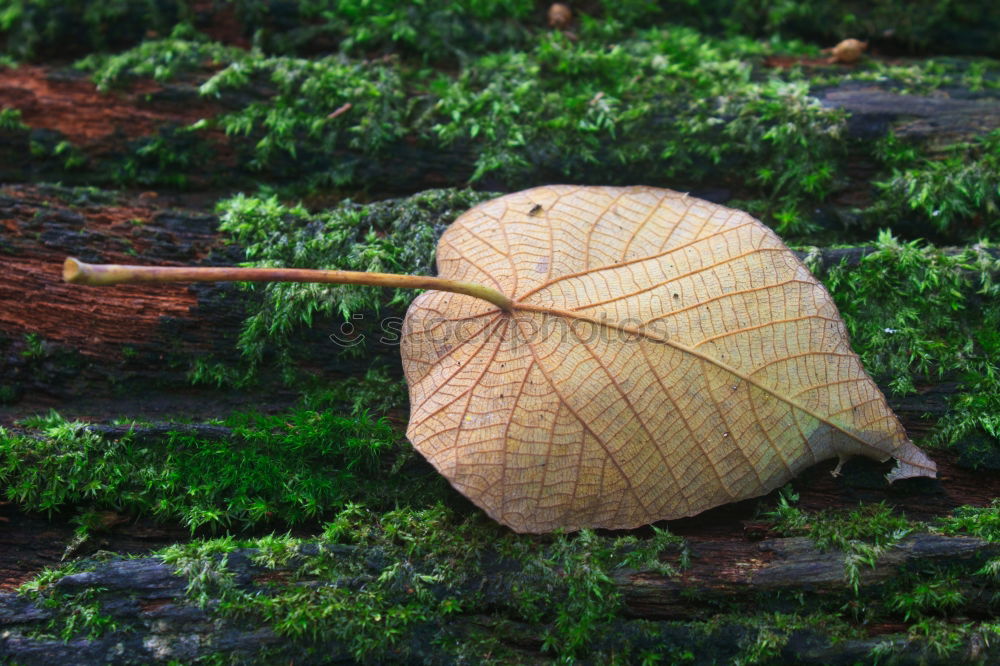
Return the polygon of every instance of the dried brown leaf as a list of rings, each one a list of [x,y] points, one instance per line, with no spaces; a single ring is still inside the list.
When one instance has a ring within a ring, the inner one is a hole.
[[[516,302],[511,313],[473,297],[438,291],[423,292],[413,303],[405,320],[402,353],[412,403],[408,439],[453,485],[495,519],[521,533],[590,527],[631,528],[659,520],[693,515],[718,505],[768,493],[816,462],[855,455],[900,461],[889,479],[935,475],[935,464],[911,442],[850,346],[846,330],[827,291],[770,229],[745,213],[668,190],[643,187],[548,186],[512,194],[481,204],[461,216],[440,239],[437,262],[440,276],[491,285]]]

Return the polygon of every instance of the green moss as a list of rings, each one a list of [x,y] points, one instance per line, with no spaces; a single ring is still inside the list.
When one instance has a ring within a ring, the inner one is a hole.
[[[997,640],[1000,633],[1000,625],[987,622],[976,622],[956,623],[934,618],[925,618],[910,626],[907,637],[912,643],[903,647],[888,640],[875,646],[869,655],[878,663],[893,663],[905,647],[919,663],[930,663],[934,662],[951,663],[962,659],[963,654],[974,654],[983,645],[989,645]]]
[[[370,411],[376,414],[381,414],[393,409],[406,408],[408,398],[406,384],[398,374],[394,375],[395,365],[375,360],[363,376],[348,378],[331,386],[326,382],[320,382],[319,386],[306,392],[303,398],[304,407],[317,410],[334,406],[349,406],[351,415],[360,415]]]
[[[65,593],[55,589],[55,583],[66,576],[93,570],[96,561],[81,562],[77,561],[46,569],[19,587],[17,593],[36,602],[39,607],[52,613],[52,617],[29,633],[30,637],[36,639],[55,638],[66,642],[76,638],[92,640],[106,633],[121,630],[124,626],[102,610],[100,599],[102,590],[94,588],[75,593]]]
[[[746,639],[741,642],[740,651],[733,660],[734,666],[748,666],[760,664],[779,663],[781,654],[788,642],[792,632],[814,628],[818,625],[835,640],[841,634],[848,634],[852,633],[841,618],[824,614],[815,614],[805,615],[782,613],[770,613],[750,616],[742,615],[725,618],[729,621],[741,624],[751,629]]]
[[[541,622],[546,628],[542,650],[563,661],[585,653],[621,611],[621,599],[611,579],[616,569],[652,564],[666,574],[677,571],[660,562],[661,554],[684,548],[681,540],[660,529],[649,539],[603,537],[589,531],[546,538],[513,535],[479,513],[468,515],[437,504],[378,512],[360,505],[348,505],[325,527],[319,544],[274,535],[245,542],[213,541],[171,548],[162,555],[193,583],[188,592],[198,601],[219,597],[218,613],[265,623],[306,651],[334,640],[354,658],[364,662],[415,660],[412,637],[461,653],[466,634],[448,620],[457,614]],[[262,592],[238,589],[225,560],[235,548],[251,548],[254,563],[286,572]],[[512,586],[510,593],[484,590],[483,561],[499,567],[501,578],[485,585]],[[491,642],[491,649],[504,650],[503,646]]]
[[[880,549],[896,543],[914,530],[917,525],[896,514],[884,504],[865,504],[854,510],[811,513],[806,513],[792,505],[798,499],[795,494],[787,491],[782,493],[775,511],[770,516],[776,521],[773,529],[784,534],[806,534],[821,548],[847,550],[855,541],[865,541]]]
[[[182,73],[210,71],[220,65],[227,65],[240,59],[247,53],[242,49],[210,41],[204,34],[197,31],[189,23],[180,23],[174,26],[169,37],[165,39],[144,41],[133,49],[114,55],[95,53],[74,63],[76,68],[92,72],[92,78],[100,91],[104,91],[123,84],[126,80],[135,77],[148,77],[158,81],[170,80]]]
[[[24,337],[24,347],[19,354],[24,358],[31,360],[36,360],[41,359],[48,355],[44,340],[40,335],[33,333],[27,333]]]
[[[686,542],[664,530],[653,528],[653,537],[640,540],[633,536],[615,539],[599,536],[588,529],[571,536],[557,535],[551,545],[544,547],[527,539],[511,540],[503,546],[502,552],[523,562],[523,576],[513,583],[510,592],[514,609],[520,618],[532,623],[544,623],[547,627],[543,637],[542,650],[562,659],[572,659],[589,650],[602,628],[607,626],[622,609],[623,601],[612,577],[616,569],[642,567],[669,576],[677,574],[678,568],[661,560],[663,553],[679,553],[678,567],[687,567]]]
[[[781,28],[827,10],[801,13],[790,5],[765,16],[745,3],[733,2],[729,9],[772,39],[760,42],[733,31],[725,38],[703,32],[720,28],[689,6],[674,12],[646,3],[606,4],[592,17],[583,12],[572,36],[546,29],[521,29],[519,38],[491,45],[480,37],[455,68],[435,71],[423,65],[432,52],[445,53],[458,42],[440,37],[453,18],[457,24],[522,25],[531,3],[425,3],[418,9],[379,2],[339,3],[336,12],[323,3],[305,3],[281,20],[286,28],[265,25],[279,8],[268,3],[242,3],[237,9],[250,25],[261,25],[256,48],[248,52],[211,41],[183,22],[169,39],[150,41],[117,56],[93,55],[78,65],[93,70],[102,87],[134,75],[167,79],[182,71],[203,71],[206,63],[228,65],[201,85],[202,95],[241,99],[236,110],[142,141],[118,164],[91,165],[91,174],[110,174],[116,183],[185,186],[190,179],[212,177],[234,183],[259,174],[273,190],[302,194],[342,187],[364,187],[401,173],[392,157],[437,155],[454,166],[447,176],[452,183],[478,182],[506,190],[551,181],[660,184],[681,188],[725,188],[731,204],[751,210],[788,237],[818,231],[815,208],[850,180],[845,112],[823,107],[812,92],[839,81],[877,79],[917,93],[956,84],[982,88],[1000,85],[1000,66],[992,61],[942,60],[906,66],[873,62],[853,70],[812,76],[759,66],[766,54],[817,54],[815,47],[780,37]],[[993,140],[983,140],[971,148],[954,148],[954,160],[887,165],[879,201],[865,213],[868,221],[907,220],[916,210],[928,225],[960,239],[992,225],[997,199]],[[213,128],[226,132],[237,167],[213,174],[195,174],[211,152],[202,142]],[[301,57],[292,43],[337,38],[341,53],[318,58]],[[398,49],[404,57],[370,58],[372,48]],[[40,156],[50,156],[54,148],[40,141]],[[416,46],[414,41],[429,40],[439,46]],[[674,24],[645,27],[667,18]]]
[[[66,422],[55,414],[23,423],[37,432],[26,436],[0,430],[0,480],[5,484],[4,496],[29,510],[50,512],[72,506],[148,515],[182,522],[193,530],[201,526],[239,528],[262,523],[293,524],[316,520],[337,511],[345,502],[363,500],[377,506],[437,495],[443,488],[438,476],[406,478],[400,468],[410,456],[410,448],[400,446],[399,436],[387,423],[362,412],[353,417],[302,409],[279,415],[235,414],[224,422],[233,429],[233,436],[212,441],[180,433],[170,435],[165,442],[147,442],[130,435],[109,442],[87,429],[84,423]]]
[[[822,549],[836,549],[845,553],[844,565],[845,577],[856,595],[860,593],[861,566],[875,567],[880,557],[914,530],[925,528],[922,524],[912,522],[903,516],[897,515],[883,503],[873,504],[863,504],[853,511],[838,511],[807,513],[792,505],[799,498],[793,491],[783,491],[775,509],[768,516],[775,521],[774,530],[784,535],[806,535]]]
[[[946,534],[955,534],[964,533],[984,539],[991,542],[1000,541],[1000,499],[994,499],[989,507],[960,507],[950,516],[939,519],[938,528]]]
[[[232,176],[200,171],[199,166],[217,162],[216,149],[205,140],[204,136],[191,127],[163,126],[155,134],[138,138],[131,142],[123,159],[103,161],[95,166],[99,180],[120,185],[153,185],[183,189],[195,184],[205,184],[228,181]]]
[[[962,605],[967,600],[958,586],[958,581],[955,576],[943,575],[932,580],[920,580],[907,589],[897,592],[889,599],[888,606],[903,616],[903,621],[907,622],[915,618],[922,618],[929,614],[934,615],[945,613]]]
[[[202,85],[201,94],[209,96],[262,84],[275,89],[275,95],[245,105],[239,110],[206,122],[201,126],[218,126],[228,135],[250,139],[236,142],[247,167],[252,170],[266,170],[271,178],[304,177],[306,189],[356,182],[358,172],[365,161],[387,156],[408,132],[415,99],[406,92],[407,70],[382,62],[352,61],[336,56],[314,59],[287,57],[265,57],[257,55],[245,58],[221,71]]]
[[[800,44],[777,39],[764,43],[741,37],[715,39],[689,28],[676,26],[617,34],[616,22],[584,20],[577,42],[557,31],[538,33],[519,51],[504,51],[465,61],[456,74],[437,72],[394,59],[356,60],[340,55],[313,59],[237,51],[205,42],[166,40],[147,44],[115,57],[86,60],[81,66],[98,69],[99,81],[111,82],[124,71],[166,77],[201,58],[231,62],[201,86],[203,96],[250,94],[255,100],[235,111],[196,123],[190,130],[220,128],[230,137],[241,167],[267,175],[269,182],[297,192],[364,183],[381,176],[377,165],[395,154],[451,154],[457,165],[452,182],[482,181],[514,188],[545,181],[654,182],[686,187],[723,184],[736,189],[741,199],[785,233],[804,233],[812,228],[806,208],[824,199],[837,183],[844,150],[844,112],[823,108],[804,82],[788,82],[779,71],[754,67],[766,53],[804,50]],[[471,151],[474,170],[466,172],[464,153]]]
[[[952,378],[963,380],[962,391],[938,426],[933,442],[951,444],[979,429],[995,437],[1000,430],[996,415],[1000,380],[996,365],[1000,354],[1000,307],[997,300],[998,288],[993,280],[1000,266],[985,243],[952,254],[917,241],[902,243],[886,232],[881,232],[873,252],[865,256],[858,266],[835,266],[819,274],[840,309],[853,345],[870,373],[897,396],[915,392],[918,384]]]
[[[842,112],[822,108],[804,86],[786,83],[777,78],[755,79],[752,60],[775,47],[742,39],[714,40],[692,30],[674,27],[669,30],[649,30],[609,48],[586,40],[573,42],[558,33],[543,37],[532,51],[489,55],[470,65],[455,82],[439,79],[431,88],[441,96],[434,109],[445,119],[434,127],[441,140],[471,142],[479,153],[473,180],[492,175],[514,188],[542,180],[597,180],[610,183],[663,182],[689,186],[702,184],[710,173],[714,179],[753,185],[746,193],[760,198],[756,211],[772,218],[783,232],[803,232],[809,228],[800,210],[805,199],[821,200],[830,189],[844,126]]]
[[[488,536],[496,536],[500,528],[459,518],[439,504],[425,509],[396,509],[378,515],[354,504],[347,506],[324,530],[325,539],[317,548],[288,537],[271,536],[246,542],[224,539],[173,547],[161,553],[165,561],[189,579],[189,596],[203,604],[211,597],[221,600],[216,610],[224,616],[248,618],[268,624],[279,634],[309,650],[310,646],[337,640],[357,660],[367,662],[404,655],[407,649],[403,640],[414,628],[432,626],[437,632],[447,632],[445,619],[462,608],[455,595],[475,567],[470,559],[486,546]],[[263,593],[238,589],[227,567],[227,555],[237,548],[253,548],[254,563],[268,567],[291,567],[291,572],[277,583],[265,584]]]
[[[0,130],[8,132],[25,132],[30,130],[30,127],[25,124],[22,120],[22,114],[20,109],[5,107],[0,112]]]
[[[39,598],[39,606],[54,613],[53,617],[36,630],[29,633],[30,637],[35,639],[56,638],[65,642],[78,638],[93,640],[107,633],[121,631],[125,626],[103,610],[100,598],[102,589],[89,589],[82,592],[70,594],[53,591]]]
[[[192,385],[204,385],[213,386],[220,389],[225,388],[239,388],[249,383],[251,378],[247,377],[237,368],[230,364],[214,360],[211,356],[193,359],[187,375]]]
[[[227,555],[239,548],[239,543],[230,535],[220,538],[172,545],[160,551],[159,555],[167,565],[174,567],[175,573],[187,579],[186,595],[203,609],[210,600],[228,594],[234,593],[236,589],[234,577],[227,569]]]
[[[866,215],[881,225],[898,224],[905,221],[908,225],[923,224],[930,232],[949,233],[953,237],[975,237],[1000,231],[1000,130],[996,130],[967,144],[955,145],[946,150],[943,156],[926,157],[911,148],[899,147],[900,141],[890,135],[883,144],[881,156],[892,172],[886,179],[875,184],[879,192],[879,199],[866,211]]]
[[[41,592],[49,588],[59,580],[65,576],[92,570],[94,562],[85,564],[78,561],[66,563],[55,567],[48,567],[18,587],[17,592],[28,597],[36,598]]]

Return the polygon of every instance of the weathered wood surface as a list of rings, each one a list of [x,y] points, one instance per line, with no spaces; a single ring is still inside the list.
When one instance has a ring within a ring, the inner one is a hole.
[[[878,139],[891,128],[897,137],[919,141],[932,150],[957,143],[989,132],[1000,127],[1000,99],[990,94],[979,94],[960,89],[943,91],[937,95],[919,95],[898,93],[873,83],[853,82],[829,88],[818,96],[824,107],[846,110],[849,114],[848,124],[851,135],[857,138]]]
[[[64,576],[54,586],[63,595],[95,590],[102,612],[132,630],[115,631],[90,639],[77,638],[66,642],[54,638],[32,637],[29,632],[43,629],[56,612],[21,595],[0,592],[0,654],[20,664],[83,663],[160,663],[172,660],[189,662],[211,654],[238,660],[250,659],[265,649],[276,650],[268,659],[294,658],[295,663],[334,663],[350,660],[344,646],[333,642],[316,645],[313,657],[252,619],[217,619],[217,600],[200,606],[186,599],[187,581],[156,557],[90,562],[94,570]],[[748,603],[754,612],[777,605],[783,591],[794,591],[799,595],[851,598],[844,575],[843,552],[820,552],[808,539],[765,539],[723,556],[711,543],[695,544],[693,568],[677,579],[641,571],[621,571],[614,580],[623,597],[625,614],[619,621],[619,630],[598,641],[613,649],[616,636],[626,636],[628,622],[638,618],[655,621],[664,638],[677,638],[694,629],[661,621],[701,619],[722,607],[736,608]],[[1000,551],[1000,546],[972,538],[919,534],[908,537],[862,575],[862,594],[870,605],[879,605],[879,584],[901,569],[944,564],[970,570]],[[849,664],[869,658],[872,647],[888,641],[903,648],[896,663],[953,663],[957,655],[938,657],[923,650],[921,644],[893,631],[877,633],[866,639],[834,643],[821,632],[795,632],[779,656],[782,663]],[[509,594],[510,584],[525,577],[517,563],[483,553],[483,576],[468,586],[485,594],[486,603]],[[238,589],[264,594],[277,572],[255,563],[253,550],[239,550],[228,554],[226,566]],[[736,656],[749,631],[746,627],[722,623],[713,630],[715,646],[697,655],[697,663],[723,663]],[[506,624],[498,636],[523,652],[525,659],[540,658],[542,627],[521,626],[515,633]],[[981,617],[991,602],[970,583],[965,605],[958,612]],[[306,556],[325,548],[331,557],[354,555],[355,546],[301,545],[300,552]],[[447,663],[449,657],[433,644],[422,645],[416,659],[421,663]],[[1000,655],[971,639],[960,656],[969,657],[975,652],[988,663],[1000,662]],[[460,631],[463,625],[488,623],[486,618],[459,615],[448,619],[451,631]],[[352,586],[362,583],[345,579],[323,583]],[[292,571],[297,563],[294,559],[278,571]]]

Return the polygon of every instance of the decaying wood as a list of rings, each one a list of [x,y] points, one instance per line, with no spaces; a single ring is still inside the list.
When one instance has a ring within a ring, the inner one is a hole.
[[[951,91],[952,94],[926,95],[901,94],[872,83],[850,82],[835,87],[821,93],[818,98],[825,107],[845,110],[850,114],[848,124],[852,134],[859,138],[879,138],[891,128],[898,137],[920,141],[931,149],[952,145],[992,131],[1000,126],[1000,99],[985,95],[967,95],[965,91]]]
[[[295,399],[295,393],[273,388],[265,396],[189,389],[187,373],[191,358],[235,359],[235,341],[252,295],[227,286],[179,285],[121,287],[89,294],[60,282],[61,261],[69,254],[94,262],[230,265],[242,260],[241,248],[221,243],[215,216],[204,212],[218,196],[207,193],[182,198],[156,193],[118,195],[72,193],[56,188],[8,185],[0,193],[0,381],[18,389],[21,403],[0,409],[0,423],[50,405],[85,419],[177,413],[206,419],[249,404],[266,407]],[[202,609],[185,599],[186,582],[156,558],[97,560],[94,571],[67,576],[56,589],[68,594],[97,589],[102,611],[136,629],[67,642],[28,634],[42,631],[54,612],[12,590],[47,566],[58,565],[74,532],[67,516],[26,515],[9,502],[0,504],[0,660],[22,664],[187,662],[218,652],[241,660],[273,648],[272,660],[310,662],[270,628],[251,622],[214,619],[214,601]],[[776,538],[768,522],[757,515],[759,500],[748,500],[667,525],[691,545],[692,565],[675,579],[641,571],[620,571],[615,581],[625,600],[621,629],[637,619],[652,619],[659,634],[684,645],[692,629],[671,621],[704,619],[717,609],[759,615],[769,601],[800,592],[807,599],[849,599],[842,552],[822,552],[804,538]],[[201,99],[194,80],[160,85],[137,80],[122,90],[100,95],[82,73],[38,66],[0,69],[0,106],[20,109],[34,139],[49,147],[69,139],[91,164],[112,163],[147,139],[241,105],[246,97]],[[869,142],[891,129],[934,149],[1000,127],[995,92],[942,91],[934,95],[901,95],[890,87],[867,83],[836,86],[817,94],[824,106],[848,110],[850,136]],[[941,479],[885,486],[882,467],[862,461],[849,462],[842,477],[829,476],[832,463],[813,467],[792,483],[805,510],[854,508],[859,501],[885,501],[916,519],[930,520],[962,504],[985,505],[1000,493],[998,473],[965,469],[949,452],[935,452]],[[992,602],[970,582],[972,574],[998,547],[973,538],[920,534],[909,537],[861,574],[863,595],[873,608],[882,602],[882,584],[902,568],[947,565],[964,575],[964,604],[954,612],[957,619],[989,617]],[[380,197],[462,182],[473,172],[473,155],[460,144],[439,152],[406,143],[359,177],[377,184],[372,194]],[[871,637],[834,644],[822,633],[795,633],[780,656],[781,663],[864,664],[876,644],[899,646],[901,663],[954,663],[962,654],[941,658],[904,636],[902,625],[872,628]],[[185,529],[124,515],[125,520],[94,536],[80,551],[91,558],[96,550],[140,554],[191,537]],[[29,136],[0,132],[0,182],[75,181],[64,156],[54,154],[26,160]],[[914,396],[890,401],[911,437],[927,430],[925,414],[942,415],[956,384],[946,382],[924,387]],[[852,182],[832,199],[834,208],[845,211],[870,202],[873,165],[861,158],[851,168]],[[181,429],[202,438],[229,437],[227,428],[205,424],[183,425],[167,421],[133,430],[132,436],[155,447],[170,433]],[[217,151],[212,165],[194,165],[189,176],[195,185],[211,183],[237,163],[220,133],[202,134]],[[703,653],[721,663],[731,662],[740,643],[751,639],[746,626],[722,625]],[[539,656],[543,627],[506,623],[496,631],[529,661]],[[238,586],[251,590],[268,577],[245,550],[228,558]],[[490,562],[482,582],[489,595],[503,595],[519,572]],[[857,263],[870,248],[820,249],[819,264]],[[315,357],[329,356],[325,321],[301,345]],[[342,645],[326,644],[315,651],[317,664],[349,659]],[[1000,657],[972,639],[964,648],[964,656],[998,664]],[[96,423],[90,430],[112,440],[132,429]],[[455,627],[491,627],[491,618],[459,615]],[[41,339],[42,355],[28,354],[28,333]],[[623,630],[595,640],[610,651]],[[156,386],[159,391],[147,397],[129,387]],[[442,655],[428,644],[425,661]],[[386,348],[386,357],[398,358],[397,348]],[[357,369],[341,360],[341,372]]]
[[[72,594],[93,590],[103,613],[131,629],[111,632],[93,639],[77,638],[67,642],[51,637],[31,637],[30,632],[42,629],[57,612],[16,593],[0,593],[0,653],[20,664],[165,662],[172,659],[189,662],[209,654],[245,660],[270,649],[299,663],[313,663],[299,648],[254,619],[217,619],[215,600],[200,607],[186,598],[187,581],[156,557],[84,562],[93,570],[64,576],[54,585],[57,593]],[[697,627],[658,623],[664,620],[701,620],[722,608],[733,609],[747,604],[755,614],[780,602],[782,592],[794,591],[807,597],[851,599],[850,587],[844,576],[844,553],[820,551],[805,538],[766,540],[752,544],[726,562],[709,543],[695,545],[694,562],[704,558],[707,562],[677,579],[639,571],[621,571],[614,580],[625,602],[619,630],[598,641],[614,650],[616,636],[627,636],[627,624],[637,618],[654,621],[645,629],[695,634]],[[902,569],[944,564],[970,571],[1000,551],[1000,546],[972,538],[917,534],[908,537],[883,557],[877,566],[862,573],[862,594],[870,606],[879,606],[880,583]],[[835,646],[818,630],[791,638],[781,655],[784,660],[811,664],[850,663],[852,659],[864,658],[876,644],[890,642],[901,647],[901,663],[935,663],[934,654],[922,651],[920,642],[892,632]],[[525,574],[517,563],[484,552],[482,579],[469,582],[469,588],[484,593],[486,603],[506,597],[513,582],[523,581]],[[238,550],[227,555],[226,567],[238,589],[266,594],[268,580],[274,580],[276,571],[254,563],[254,550]],[[748,637],[748,628],[721,624],[712,631],[726,637],[697,658],[732,659]],[[497,628],[497,637],[538,658],[543,627],[521,627],[523,633]],[[963,607],[955,611],[973,617],[985,614],[991,601],[970,584]],[[345,647],[332,641],[316,646],[318,664],[347,658]],[[304,544],[299,551],[306,556],[324,549],[331,558],[355,555],[355,547]],[[448,618],[448,630],[459,633],[469,625],[484,626],[485,618],[457,615]],[[439,646],[419,645],[422,660],[447,658]],[[297,563],[295,558],[277,572],[293,570]],[[337,584],[358,584],[345,579]]]

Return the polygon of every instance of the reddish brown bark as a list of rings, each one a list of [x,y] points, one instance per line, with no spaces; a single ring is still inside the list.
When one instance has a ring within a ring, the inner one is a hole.
[[[165,124],[184,125],[219,113],[218,105],[197,95],[193,87],[186,98],[156,95],[165,88],[150,80],[136,80],[122,91],[100,92],[85,73],[68,70],[58,70],[36,65],[25,65],[17,67],[0,69],[0,106],[20,109],[24,123],[33,128],[47,129],[59,132],[79,147],[101,153],[111,150],[120,140],[152,135]]]
[[[0,330],[14,338],[30,332],[54,343],[68,345],[83,355],[98,358],[116,358],[126,344],[142,344],[155,340],[163,317],[190,318],[198,298],[186,285],[129,285],[108,289],[95,289],[62,282],[62,262],[68,254],[92,255],[108,262],[127,263],[152,260],[169,265],[201,263],[217,243],[214,217],[186,215],[184,229],[170,228],[172,219],[154,199],[128,198],[119,204],[72,207],[33,188],[6,189],[6,206],[0,205],[6,250],[0,280]]]

